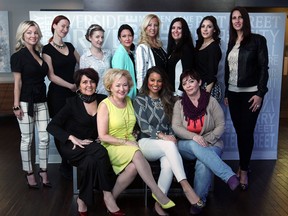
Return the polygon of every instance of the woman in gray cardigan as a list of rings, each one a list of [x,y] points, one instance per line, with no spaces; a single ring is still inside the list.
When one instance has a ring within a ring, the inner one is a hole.
[[[223,111],[216,99],[210,96],[210,94],[201,89],[201,80],[199,74],[193,70],[183,71],[180,77],[180,85],[183,89],[183,97],[175,103],[172,121],[172,127],[175,133],[180,139],[178,143],[178,147],[181,155],[186,159],[197,159],[195,169],[194,190],[204,202],[206,200],[211,182],[213,173],[229,185],[231,190],[235,190],[239,183],[236,175],[228,165],[222,161],[220,157],[222,153],[223,143],[220,136],[223,134],[225,127],[225,123]]]

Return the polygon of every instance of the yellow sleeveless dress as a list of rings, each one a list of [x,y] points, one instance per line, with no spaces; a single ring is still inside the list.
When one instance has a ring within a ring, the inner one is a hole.
[[[128,96],[126,97],[127,105],[125,108],[119,108],[114,105],[108,98],[104,99],[101,103],[105,103],[108,109],[109,116],[108,125],[108,133],[113,137],[135,141],[135,137],[132,134],[134,126],[136,122],[136,118],[134,113],[134,109],[130,98]],[[136,151],[141,149],[135,146],[119,145],[115,145],[103,142],[102,141],[102,145],[107,149],[111,164],[115,173],[118,174],[124,170],[126,166],[130,163]]]

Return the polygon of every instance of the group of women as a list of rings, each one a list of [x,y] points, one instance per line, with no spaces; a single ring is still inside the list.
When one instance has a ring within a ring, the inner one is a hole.
[[[239,169],[236,174],[221,159],[223,144],[220,136],[224,133],[225,121],[223,111],[217,100],[221,100],[221,93],[217,79],[218,64],[222,56],[220,46],[220,30],[214,16],[204,17],[197,30],[198,38],[195,49],[187,22],[182,18],[175,18],[169,27],[167,54],[159,38],[160,20],[155,14],[148,14],[142,22],[138,45],[134,54],[135,46],[133,42],[134,30],[126,23],[119,27],[118,36],[120,44],[114,55],[108,50],[102,48],[104,37],[104,29],[99,25],[93,24],[87,30],[85,37],[91,44],[91,48],[80,57],[72,44],[63,41],[69,30],[70,22],[66,16],[58,16],[52,21],[51,29],[53,36],[43,48],[41,57],[41,30],[35,21],[23,21],[18,28],[16,38],[16,51],[11,57],[11,68],[15,79],[13,111],[18,120],[21,132],[21,150],[22,164],[28,186],[39,189],[31,161],[31,147],[34,124],[36,124],[39,132],[39,176],[41,184],[45,187],[52,187],[48,177],[47,170],[49,139],[48,132],[54,136],[56,146],[62,158],[61,169],[67,178],[71,171],[71,165],[77,166],[80,178],[79,184],[78,210],[80,215],[87,215],[87,206],[93,205],[95,188],[103,192],[103,198],[109,215],[126,215],[116,204],[117,197],[126,189],[138,174],[149,187],[156,202],[154,208],[157,215],[168,215],[167,209],[176,205],[167,196],[174,174],[191,206],[190,213],[198,214],[205,205],[213,173],[227,183],[231,190],[235,190],[239,185],[242,190],[247,190],[249,163],[253,146],[253,133],[267,87],[268,73],[268,53],[265,37],[251,33],[249,15],[243,7],[236,7],[230,13],[230,31],[225,70],[225,104],[229,104],[232,120],[236,131],[240,158]],[[194,188],[188,183],[181,158],[196,159]],[[157,186],[148,161],[160,160],[161,168]],[[47,98],[44,80],[46,74],[51,81]],[[139,127],[140,133],[137,140],[134,133],[135,125]],[[76,63],[80,64],[80,69],[74,73]]]

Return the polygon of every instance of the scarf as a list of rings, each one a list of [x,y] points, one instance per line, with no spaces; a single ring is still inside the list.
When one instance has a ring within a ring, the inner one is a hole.
[[[202,118],[206,113],[206,109],[208,105],[210,97],[210,94],[208,93],[204,90],[200,89],[200,97],[198,100],[198,107],[195,107],[187,95],[186,92],[183,92],[182,100],[181,103],[183,106],[183,110],[185,118],[185,119],[188,123],[188,127],[190,125],[190,121],[191,119],[194,123],[194,128],[196,128],[196,123],[198,119],[200,120],[201,124],[202,127],[203,125]]]
[[[88,95],[82,94],[78,89],[76,92],[79,97],[83,102],[87,103],[91,103],[96,100],[97,94],[95,93],[91,94],[93,95]]]

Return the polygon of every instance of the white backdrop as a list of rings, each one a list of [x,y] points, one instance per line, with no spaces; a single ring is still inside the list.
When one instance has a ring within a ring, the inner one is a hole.
[[[47,44],[48,40],[52,35],[51,30],[51,24],[54,17],[61,14],[67,16],[71,21],[70,31],[65,40],[73,44],[81,55],[90,45],[86,40],[84,36],[88,27],[92,24],[100,24],[105,30],[105,41],[103,46],[114,51],[118,46],[117,32],[120,25],[126,23],[132,26],[135,32],[135,45],[137,45],[139,29],[144,16],[149,13],[154,13],[158,15],[162,22],[160,33],[165,49],[167,46],[167,37],[170,23],[175,17],[182,16],[187,22],[191,31],[195,43],[196,38],[196,30],[200,22],[204,16],[211,15],[215,16],[221,31],[221,47],[223,56],[219,66],[218,76],[218,80],[223,83],[224,65],[224,61],[228,38],[229,18],[229,13],[211,13],[207,12],[203,13],[187,12],[94,12],[78,12],[56,11],[52,12],[40,11],[30,11],[30,19],[36,21],[40,26],[43,36],[42,44]],[[277,159],[278,134],[279,122],[280,100],[283,59],[284,38],[286,13],[250,13],[252,31],[266,36],[269,54],[269,79],[268,86],[269,90],[265,98],[263,106],[257,124],[255,132],[255,147],[252,155],[252,159]],[[230,117],[229,110],[223,105],[226,118],[226,129],[223,138],[225,145],[224,153],[222,159],[238,159],[236,136]],[[57,162],[57,152],[52,143],[50,150],[50,162]]]

